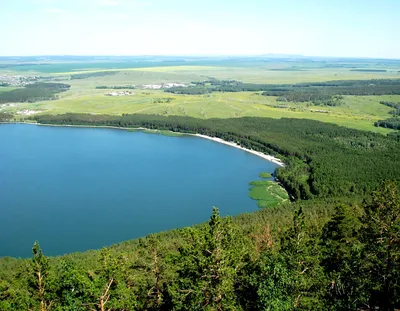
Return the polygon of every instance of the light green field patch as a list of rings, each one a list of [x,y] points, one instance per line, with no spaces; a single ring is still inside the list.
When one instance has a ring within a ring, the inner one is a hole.
[[[250,183],[251,187],[250,190],[249,195],[252,199],[257,200],[257,205],[261,208],[267,208],[274,207],[288,200],[288,195],[286,191],[277,183],[272,181],[266,180],[258,180]]]
[[[181,137],[185,135],[186,134],[169,131],[163,130],[155,130],[145,129],[147,130],[142,130],[142,132],[152,134],[160,134],[165,136],[176,137]]]
[[[268,178],[272,178],[272,174],[268,172],[261,172],[259,175],[260,178],[264,178],[264,179]]]
[[[274,63],[258,67],[228,67],[206,66],[180,66],[158,67],[141,68],[129,69],[134,71],[151,72],[184,74],[189,73],[195,74],[204,80],[206,80],[210,77],[216,78],[222,80],[236,80],[251,83],[284,84],[307,82],[319,82],[335,80],[355,80],[378,79],[399,79],[400,75],[397,71],[379,72],[359,72],[351,71],[346,68],[308,68],[305,70],[275,70],[277,65]]]
[[[16,87],[0,87],[0,92],[6,92],[16,89]]]

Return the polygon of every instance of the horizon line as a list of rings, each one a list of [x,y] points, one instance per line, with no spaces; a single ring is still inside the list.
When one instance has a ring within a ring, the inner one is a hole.
[[[273,56],[276,58],[283,58],[287,57],[294,58],[314,58],[337,59],[349,59],[384,60],[400,60],[400,57],[381,57],[359,56],[328,56],[312,55],[296,54],[274,53],[267,53],[263,54],[50,54],[16,55],[0,55],[0,58],[16,58],[39,57],[203,57],[207,58],[226,57],[241,57],[245,58],[264,57]]]

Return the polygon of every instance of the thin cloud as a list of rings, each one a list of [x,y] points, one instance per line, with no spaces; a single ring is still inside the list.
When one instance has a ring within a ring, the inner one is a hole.
[[[66,11],[62,9],[56,8],[45,8],[43,11],[47,13],[58,14],[66,13]]]
[[[101,0],[96,3],[100,6],[109,6],[107,7],[114,6],[118,6],[122,4],[121,1],[117,0]]]

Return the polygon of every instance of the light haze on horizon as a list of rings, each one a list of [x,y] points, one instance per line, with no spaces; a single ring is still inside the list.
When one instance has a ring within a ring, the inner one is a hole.
[[[400,42],[398,32],[400,28],[400,0],[284,0],[280,1],[262,0],[204,0],[200,1],[176,0],[29,0],[1,0],[0,24],[3,29],[0,56],[57,55],[246,55],[275,54],[296,54],[312,56],[390,58],[400,59]]]

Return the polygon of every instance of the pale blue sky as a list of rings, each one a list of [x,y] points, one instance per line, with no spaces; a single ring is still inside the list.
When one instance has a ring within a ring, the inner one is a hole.
[[[300,54],[314,56],[400,58],[400,0],[217,0],[17,0],[0,0],[0,20],[1,32],[0,55],[181,55],[188,54],[233,55],[278,53],[279,54]]]

